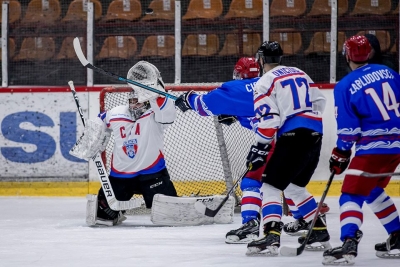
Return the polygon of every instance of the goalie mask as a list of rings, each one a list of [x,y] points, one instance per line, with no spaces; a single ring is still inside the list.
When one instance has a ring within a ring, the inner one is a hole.
[[[137,92],[133,91],[131,92],[130,92],[128,96],[129,110],[133,119],[135,120],[139,119],[142,114],[150,108],[150,104],[148,101],[142,102],[139,101],[139,98]]]
[[[238,61],[235,66],[233,72],[233,79],[236,80],[240,80],[245,79],[254,78],[259,76],[259,70],[260,72],[259,66],[254,57],[243,57],[238,60]]]
[[[156,89],[160,91],[165,92],[165,86],[159,71],[154,65],[146,61],[139,61],[129,70],[126,78],[146,86]],[[137,94],[139,102],[143,103],[151,99],[159,96],[159,94],[153,92],[147,89],[145,89],[139,86],[128,83],[128,84]]]

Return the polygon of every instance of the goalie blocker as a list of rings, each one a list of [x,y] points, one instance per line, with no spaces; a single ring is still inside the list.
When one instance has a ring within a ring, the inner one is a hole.
[[[156,194],[153,199],[151,213],[151,220],[155,225],[166,226],[192,226],[212,224],[228,224],[233,222],[235,199],[231,195],[215,217],[209,217],[199,212],[195,208],[195,202],[201,202],[211,209],[215,209],[223,200],[226,196],[219,195],[204,197],[173,197],[161,194]],[[128,210],[125,212],[120,212],[118,217],[112,222],[107,222],[98,218],[97,217],[97,195],[87,195],[86,223],[90,226],[100,225],[113,226],[122,223],[128,215],[134,214],[134,210]]]

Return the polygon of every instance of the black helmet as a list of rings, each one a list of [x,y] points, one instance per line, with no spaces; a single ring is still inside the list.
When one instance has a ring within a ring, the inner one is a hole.
[[[277,41],[265,41],[258,49],[258,50],[255,57],[256,57],[257,63],[258,61],[260,65],[259,59],[262,58],[264,64],[274,64],[272,63],[280,64],[282,55],[283,55],[283,51],[280,45]]]

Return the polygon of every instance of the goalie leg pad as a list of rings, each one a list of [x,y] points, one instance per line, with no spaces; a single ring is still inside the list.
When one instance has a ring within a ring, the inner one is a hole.
[[[215,223],[222,224],[232,223],[234,213],[235,199],[231,196],[215,217],[209,217],[200,213],[195,209],[194,204],[198,201],[202,201],[209,209],[216,209],[225,196],[215,195],[217,196],[201,197],[172,197],[160,194],[156,194],[153,199],[151,214],[151,220],[155,225],[176,226],[191,226],[211,224]]]
[[[88,226],[92,226],[96,225],[97,211],[97,195],[92,194],[88,194],[86,197],[87,201],[86,210],[86,223]]]
[[[98,195],[92,194],[88,194],[86,197],[87,201],[86,212],[86,224],[89,226],[101,225],[110,226],[118,225],[120,224],[127,219],[123,212],[121,211],[118,212],[118,217],[113,220],[108,220],[102,219],[97,217],[98,203]]]

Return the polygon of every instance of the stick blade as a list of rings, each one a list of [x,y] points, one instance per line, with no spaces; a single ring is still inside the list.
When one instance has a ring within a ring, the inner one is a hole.
[[[295,248],[283,246],[280,249],[280,254],[283,256],[289,257],[293,257],[299,255],[297,251],[298,249],[299,248]]]
[[[75,37],[73,41],[73,46],[76,54],[78,58],[82,65],[86,67],[89,63],[85,57],[82,50],[79,39],[78,37]]]
[[[203,214],[208,217],[215,217],[219,210],[220,209],[214,210],[212,210],[206,207],[203,202],[197,201],[194,205],[195,209],[200,213]]]
[[[202,202],[198,201],[197,200],[194,204],[195,209],[200,213],[203,214],[207,213],[206,212],[206,207]]]

